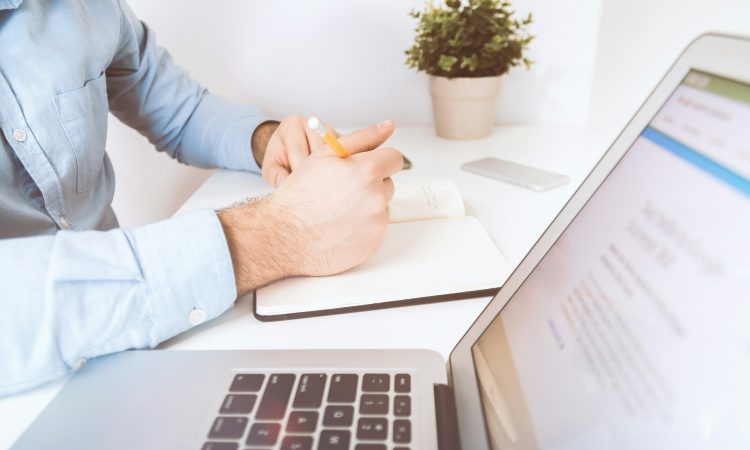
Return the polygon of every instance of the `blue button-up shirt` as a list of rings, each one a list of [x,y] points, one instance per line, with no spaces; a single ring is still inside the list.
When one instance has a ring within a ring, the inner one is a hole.
[[[119,228],[111,206],[115,185],[112,166],[105,151],[108,111],[144,135],[161,151],[184,163],[201,167],[218,167],[241,170],[257,170],[250,148],[251,133],[266,118],[255,108],[235,105],[205,90],[172,62],[168,53],[155,44],[153,32],[140,22],[121,0],[0,0],[0,284],[0,395],[20,391],[67,374],[87,358],[132,348],[151,347],[205,319],[213,318],[229,308],[236,296],[232,265],[224,235],[214,211],[205,210],[131,230]]]

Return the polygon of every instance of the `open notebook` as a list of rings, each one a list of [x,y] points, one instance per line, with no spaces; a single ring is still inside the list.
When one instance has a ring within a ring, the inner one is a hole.
[[[494,295],[510,274],[511,268],[490,237],[476,218],[465,215],[464,205],[458,188],[447,179],[428,179],[416,182],[397,182],[393,199],[390,204],[390,221],[380,247],[369,261],[344,273],[325,277],[295,277],[282,280],[255,291],[254,313],[261,320],[276,320],[419,303]]]

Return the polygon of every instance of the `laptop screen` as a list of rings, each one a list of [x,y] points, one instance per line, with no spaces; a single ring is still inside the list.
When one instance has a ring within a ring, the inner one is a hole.
[[[750,85],[693,70],[689,73],[497,317],[471,348],[491,448],[597,449],[668,448],[734,448],[750,442],[750,174]]]

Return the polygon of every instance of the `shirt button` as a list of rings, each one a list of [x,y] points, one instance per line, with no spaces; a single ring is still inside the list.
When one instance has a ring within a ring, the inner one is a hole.
[[[201,309],[195,308],[189,313],[188,317],[189,323],[194,326],[201,324],[205,320],[206,316],[205,312]]]
[[[72,363],[72,368],[76,371],[77,371],[84,367],[87,361],[86,358],[81,357],[77,357]]]
[[[65,216],[60,216],[59,221],[61,227],[66,230],[70,228],[70,224],[67,220]]]
[[[25,130],[17,128],[13,130],[12,134],[14,139],[18,142],[24,142],[27,138],[27,134]]]

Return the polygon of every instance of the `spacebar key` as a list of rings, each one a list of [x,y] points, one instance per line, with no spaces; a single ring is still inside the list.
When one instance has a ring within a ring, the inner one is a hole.
[[[278,420],[283,418],[290,398],[295,379],[295,374],[274,374],[269,377],[268,382],[259,405],[256,415],[256,420]]]

